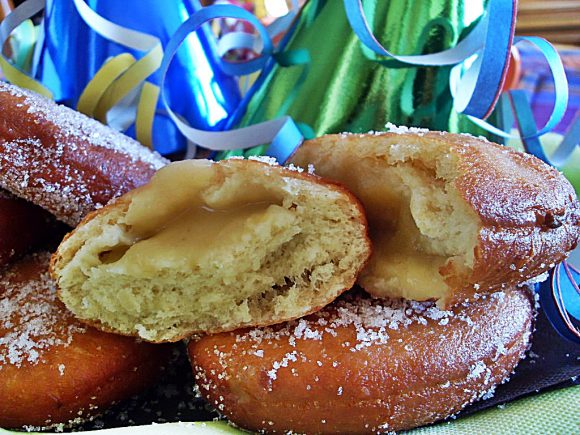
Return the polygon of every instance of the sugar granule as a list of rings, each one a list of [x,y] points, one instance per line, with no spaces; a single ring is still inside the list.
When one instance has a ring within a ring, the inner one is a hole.
[[[14,273],[9,270],[0,278],[0,288],[5,289],[0,302],[0,328],[4,334],[0,337],[0,371],[3,366],[8,364],[19,367],[26,363],[34,365],[42,361],[42,356],[46,350],[56,346],[68,346],[72,342],[74,334],[85,331],[84,327],[72,320],[72,314],[65,310],[57,299],[55,287],[47,271],[34,279],[19,281],[15,278]],[[45,253],[34,255],[35,261],[48,265],[50,254]]]

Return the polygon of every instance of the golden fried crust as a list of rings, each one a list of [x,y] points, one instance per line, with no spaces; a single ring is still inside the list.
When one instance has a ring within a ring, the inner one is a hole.
[[[0,280],[0,336],[4,338],[0,346],[0,426],[16,428],[25,425],[44,426],[67,422],[79,418],[83,420],[98,414],[114,402],[127,398],[152,384],[168,357],[169,347],[140,343],[130,338],[103,333],[79,323],[56,298],[47,271],[49,254],[39,254],[27,257],[6,270]]]
[[[470,282],[494,290],[504,285],[508,286],[523,282],[546,271],[565,258],[568,252],[576,248],[580,234],[580,206],[573,187],[558,171],[531,155],[517,152],[509,148],[464,135],[446,135],[442,137],[439,133],[433,132],[426,135],[427,140],[445,140],[451,142],[455,153],[459,156],[460,177],[455,180],[456,187],[480,218],[483,223],[475,253],[476,260]],[[449,281],[450,286],[458,286],[457,282]]]
[[[55,221],[51,215],[39,207],[20,199],[0,190],[0,268],[13,259],[17,258],[35,248],[40,247],[62,234],[63,230]]]
[[[474,261],[472,273],[466,276],[464,268],[458,267],[451,262],[439,271],[453,292],[445,302],[448,307],[473,296],[474,291],[487,292],[524,282],[545,272],[554,264],[566,258],[567,254],[576,247],[580,236],[580,206],[573,188],[562,174],[533,156],[468,135],[421,131],[404,133],[381,133],[365,135],[330,135],[305,142],[290,160],[299,165],[313,163],[319,175],[347,183],[335,174],[332,162],[352,159],[352,165],[365,165],[364,161],[388,165],[384,160],[391,147],[410,145],[419,150],[413,159],[421,160],[422,147],[437,148],[456,162],[456,174],[453,184],[459,194],[480,220],[478,241],[474,249]]]
[[[366,433],[404,430],[437,421],[459,411],[467,404],[493,390],[495,385],[507,379],[528,347],[532,328],[533,310],[528,290],[512,288],[489,296],[450,312],[441,311],[429,303],[382,301],[359,295],[346,297],[304,320],[268,328],[243,330],[204,337],[189,344],[189,352],[200,393],[235,424],[250,430],[283,433]]]
[[[2,110],[0,123],[0,186],[44,208],[69,225],[75,226],[86,213],[106,203],[111,199],[147,182],[156,170],[165,164],[166,160],[127,137],[79,113],[32,93],[4,83],[0,83],[0,106]]]

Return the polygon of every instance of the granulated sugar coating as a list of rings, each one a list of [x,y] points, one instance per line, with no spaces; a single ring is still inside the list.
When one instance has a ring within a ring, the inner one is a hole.
[[[351,353],[376,343],[386,343],[389,338],[388,331],[406,327],[413,323],[427,324],[427,319],[437,320],[444,319],[454,315],[452,311],[438,309],[433,302],[419,302],[396,299],[388,300],[383,300],[368,298],[358,298],[348,295],[342,299],[336,302],[334,309],[321,311],[311,318],[301,319],[289,322],[282,327],[255,328],[246,333],[235,336],[237,342],[250,341],[255,347],[259,347],[263,340],[287,340],[290,347],[295,347],[296,339],[307,340],[322,340],[326,333],[336,337],[336,329],[349,326],[353,326],[356,330],[356,341],[343,344]]]
[[[480,397],[491,397],[496,385],[506,380],[529,346],[533,313],[531,298],[527,289],[508,288],[490,295],[479,295],[478,299],[447,310],[440,309],[432,302],[414,302],[397,299],[375,299],[361,292],[350,293],[310,316],[284,324],[206,336],[189,344],[189,352],[199,391],[213,407],[237,425],[249,430],[282,433],[384,433],[384,428],[395,431],[416,427],[452,415]]]
[[[25,428],[38,427],[58,429],[90,419],[115,402],[125,399],[145,389],[155,381],[171,349],[163,345],[156,346],[139,342],[133,338],[105,333],[83,325],[71,315],[57,298],[54,285],[48,274],[50,253],[41,253],[26,257],[0,271],[0,427],[13,428]]]
[[[0,186],[23,198],[40,205],[68,224],[76,225],[85,214],[105,204],[111,199],[147,182],[154,172],[167,163],[165,159],[131,139],[71,109],[58,105],[43,97],[5,83],[0,83],[0,161],[3,171],[0,181]]]
[[[42,361],[43,353],[50,348],[57,346],[68,346],[71,342],[75,333],[83,332],[85,328],[76,322],[72,321],[73,317],[57,299],[55,288],[47,270],[39,276],[32,276],[30,280],[15,276],[13,271],[9,270],[0,277],[0,370],[7,364],[19,367],[25,364],[33,365]],[[43,253],[32,256],[34,262],[48,265],[50,253]]]

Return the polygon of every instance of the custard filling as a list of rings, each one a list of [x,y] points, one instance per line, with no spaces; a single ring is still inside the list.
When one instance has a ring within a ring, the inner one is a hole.
[[[128,230],[124,243],[100,254],[100,259],[112,272],[144,277],[153,276],[162,268],[179,268],[193,271],[218,265],[234,246],[243,247],[248,234],[258,231],[264,234],[279,233],[282,228],[289,229],[297,219],[293,213],[282,206],[282,197],[277,198],[274,191],[251,187],[245,193],[227,198],[204,198],[197,186],[202,185],[211,186],[212,179],[204,168],[188,166],[183,169],[176,165],[158,174],[158,179],[139,195],[134,197],[124,220]],[[183,177],[196,179],[196,183],[189,183],[189,189],[174,187],[183,184]],[[282,243],[286,242],[300,231],[289,231],[288,236],[278,240]]]
[[[388,167],[379,158],[369,160],[358,166],[344,162],[331,168],[333,178],[349,187],[363,203],[368,217],[370,234],[373,245],[373,255],[359,278],[361,286],[377,296],[400,297],[416,300],[426,300],[445,299],[449,289],[441,270],[452,261],[455,268],[468,269],[473,265],[473,250],[478,232],[478,219],[465,220],[474,213],[466,208],[454,190],[449,188],[444,180],[438,176],[436,167],[430,168],[415,161],[400,162]]]

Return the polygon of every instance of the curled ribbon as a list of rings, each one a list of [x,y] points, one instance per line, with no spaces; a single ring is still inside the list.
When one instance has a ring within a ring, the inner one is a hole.
[[[236,50],[243,48],[251,50],[257,53],[263,51],[262,40],[254,34],[240,31],[227,33],[220,38],[217,45],[218,55],[223,56],[229,51]],[[269,25],[265,27],[267,33],[272,40],[279,36],[284,35],[298,14],[300,7],[297,0],[292,0],[292,6],[286,15],[278,18]],[[216,2],[216,4],[227,4],[227,2]]]
[[[79,14],[86,23],[104,37],[127,47],[146,52],[145,56],[139,60],[128,54],[121,54],[108,61],[88,84],[79,99],[77,110],[106,123],[107,113],[133,90],[142,84],[146,78],[158,69],[162,56],[162,48],[158,39],[149,35],[119,26],[98,15],[82,0],[73,0]],[[143,86],[137,112],[136,123],[137,139],[144,144],[151,147],[152,139],[152,121],[158,94],[149,86]],[[22,23],[43,10],[46,5],[45,0],[27,0],[12,11],[0,24],[0,44],[4,44],[12,31]],[[17,68],[2,54],[0,58],[0,66],[9,81],[19,86],[30,89],[51,99],[53,93],[39,82]]]
[[[526,137],[537,137],[553,129],[564,116],[568,99],[568,85],[561,60],[553,46],[543,39],[536,37],[519,37],[514,39],[517,0],[490,0],[487,10],[480,21],[465,38],[452,48],[436,53],[424,55],[402,56],[396,55],[388,51],[377,41],[365,17],[362,0],[344,0],[345,9],[352,28],[364,46],[376,54],[397,61],[406,66],[434,66],[455,65],[450,75],[450,86],[456,112],[467,115],[476,124],[498,136],[508,137],[512,136],[484,121],[490,115],[499,99],[509,64],[509,58],[512,42],[516,44],[523,42],[531,43],[544,54],[554,77],[556,98],[553,110],[547,123],[542,129],[529,132]]]
[[[21,87],[28,89],[52,99],[52,92],[36,80],[29,76],[18,68],[12,65],[9,60],[1,51],[12,32],[21,24],[33,16],[42,11],[45,7],[45,0],[28,0],[17,7],[9,14],[5,18],[0,24],[0,66],[6,78],[11,82]]]
[[[211,132],[193,128],[171,109],[164,93],[164,82],[171,61],[187,36],[212,19],[228,17],[244,20],[252,24],[258,31],[262,39],[262,52],[259,57],[245,62],[235,63],[218,58],[218,66],[227,74],[237,76],[245,75],[260,70],[273,54],[274,47],[268,32],[255,16],[241,8],[228,5],[218,5],[200,10],[183,23],[168,42],[163,55],[159,40],[149,35],[119,26],[101,17],[86,5],[83,0],[74,0],[77,10],[88,25],[104,37],[119,44],[148,53],[139,62],[127,54],[120,55],[107,62],[87,87],[78,103],[89,113],[104,122],[106,113],[132,90],[146,79],[149,75],[158,70],[161,77],[160,87],[147,82],[143,86],[137,112],[137,138],[144,142],[150,142],[153,117],[159,95],[167,113],[180,131],[190,141],[188,156],[194,157],[195,153],[194,146],[199,145],[213,151],[235,150],[249,148],[264,144],[271,144],[263,150],[265,154],[284,162],[302,141],[303,137],[291,118],[285,117],[241,129],[224,132]],[[100,90],[100,94],[92,96],[92,89]],[[101,71],[106,83],[101,83]]]
[[[253,25],[261,37],[261,45],[257,48],[255,36],[251,41],[252,47],[260,49],[262,55],[249,61],[236,63],[218,59],[218,66],[227,74],[234,76],[246,75],[259,70],[272,58],[274,50],[271,35],[277,35],[289,25],[297,12],[294,8],[288,16],[273,23],[267,30],[254,15],[241,8],[229,5],[217,5],[200,10],[183,23],[168,43],[164,54],[159,38],[120,26],[104,18],[91,9],[83,0],[73,0],[78,13],[88,26],[105,38],[128,48],[146,53],[141,59],[137,60],[130,54],[125,53],[108,60],[88,83],[79,99],[78,110],[105,123],[109,112],[133,91],[141,87],[137,108],[136,123],[136,138],[145,145],[152,146],[152,126],[159,95],[168,114],[182,134],[190,140],[187,156],[194,157],[196,144],[214,151],[238,150],[271,144],[260,149],[266,154],[284,162],[302,141],[304,137],[292,119],[285,117],[241,129],[224,132],[210,132],[193,128],[170,108],[163,91],[165,78],[169,66],[179,47],[187,36],[212,19],[228,17],[247,21]],[[10,14],[0,25],[0,42],[3,43],[18,25],[44,9],[46,0],[27,0]],[[8,80],[20,86],[31,89],[51,98],[51,92],[40,83],[10,64],[9,60],[2,55],[0,64]],[[161,79],[160,87],[145,81],[155,71],[160,71]],[[222,50],[226,50],[226,46],[222,44]]]
[[[553,109],[548,120],[544,126],[539,130],[535,126],[534,122],[534,129],[529,129],[521,130],[521,137],[523,140],[536,138],[550,131],[560,122],[564,115],[566,110],[568,99],[568,84],[565,72],[560,58],[556,50],[552,45],[542,38],[536,37],[519,37],[514,39],[516,45],[523,42],[530,43],[540,50],[546,59],[554,78],[555,94],[555,100]],[[506,138],[514,138],[511,134],[500,129],[476,117],[470,116],[470,120],[485,129],[498,136]],[[458,70],[453,69],[450,81],[455,84],[457,81]],[[513,113],[517,115],[519,109],[524,107],[520,104],[514,107]],[[531,153],[542,159],[540,154]],[[519,91],[507,91],[512,94]],[[452,86],[452,93],[455,86]]]
[[[76,8],[82,19],[93,29],[103,37],[126,47],[146,53],[141,59],[137,60],[130,54],[121,54],[111,59],[100,69],[92,80],[88,83],[80,97],[77,106],[78,110],[107,124],[107,113],[132,91],[144,83],[149,76],[158,70],[163,53],[160,40],[153,36],[120,26],[102,17],[91,9],[83,0],[73,0]],[[142,86],[137,112],[136,122],[137,140],[152,148],[152,122],[157,102],[158,93],[154,89],[152,84]]]
[[[554,329],[563,337],[580,345],[580,330],[577,325],[580,323],[580,289],[578,284],[580,281],[580,271],[565,261],[554,267],[550,274],[550,279],[539,285],[539,292],[541,305]]]
[[[107,39],[147,54],[138,61],[128,54],[120,55],[108,61],[87,86],[79,101],[78,109],[104,122],[108,112],[152,73],[161,68],[164,76],[171,59],[186,35],[208,21],[217,18],[234,18],[250,22],[261,37],[237,32],[224,36],[218,45],[219,52],[223,54],[232,49],[249,48],[261,52],[259,57],[245,62],[235,63],[219,60],[219,67],[229,75],[241,76],[260,70],[270,59],[275,58],[272,36],[287,28],[296,15],[296,3],[287,16],[281,18],[269,28],[264,28],[252,14],[239,7],[227,5],[217,5],[200,10],[192,15],[171,38],[161,62],[161,45],[156,37],[119,26],[101,17],[82,0],[73,0],[80,15],[90,27]],[[509,137],[507,133],[482,121],[490,114],[498,100],[507,69],[514,31],[516,0],[490,0],[487,11],[472,31],[454,47],[435,54],[408,56],[398,56],[389,52],[376,40],[365,17],[361,0],[343,0],[347,15],[354,31],[365,46],[374,53],[394,60],[404,65],[421,66],[457,65],[452,70],[450,84],[456,111],[468,115],[473,122],[500,136]],[[254,130],[250,127],[236,131],[235,136],[225,132],[216,134],[193,129],[169,108],[164,95],[162,82],[160,91],[153,85],[143,86],[137,110],[137,126],[138,140],[151,145],[151,125],[159,93],[168,113],[179,129],[190,141],[213,150],[234,150],[257,145],[249,136],[257,134],[260,140],[271,137],[263,143],[272,142],[283,125],[294,122],[288,118],[282,123],[262,123]],[[552,46],[540,37],[516,38],[516,43],[526,41],[535,45],[544,53],[556,80],[556,101],[550,119],[542,129],[527,133],[526,137],[537,137],[552,129],[563,116],[567,101],[567,84],[561,61]],[[0,37],[6,38],[19,22],[44,8],[44,0],[28,0],[0,25]],[[49,91],[40,84],[8,64],[5,58],[0,58],[9,80],[47,95]],[[285,152],[279,152],[279,144],[273,152],[289,156],[290,145]],[[475,60],[468,66],[466,61],[473,56]],[[493,32],[489,29],[493,22]]]
[[[260,56],[247,62],[234,63],[221,60],[219,64],[222,69],[231,75],[242,75],[251,73],[260,69],[268,62],[273,51],[273,44],[266,30],[254,15],[241,8],[227,5],[217,5],[200,10],[195,13],[180,26],[167,45],[160,69],[161,79],[161,99],[169,115],[181,132],[192,142],[214,151],[236,150],[249,148],[264,144],[270,144],[264,154],[274,157],[281,162],[285,162],[292,153],[302,142],[303,136],[293,120],[288,116],[238,129],[221,132],[210,132],[193,128],[183,121],[170,108],[163,91],[163,85],[168,68],[179,47],[190,33],[197,30],[203,24],[213,19],[226,17],[244,20],[255,26],[262,38],[264,48]]]

